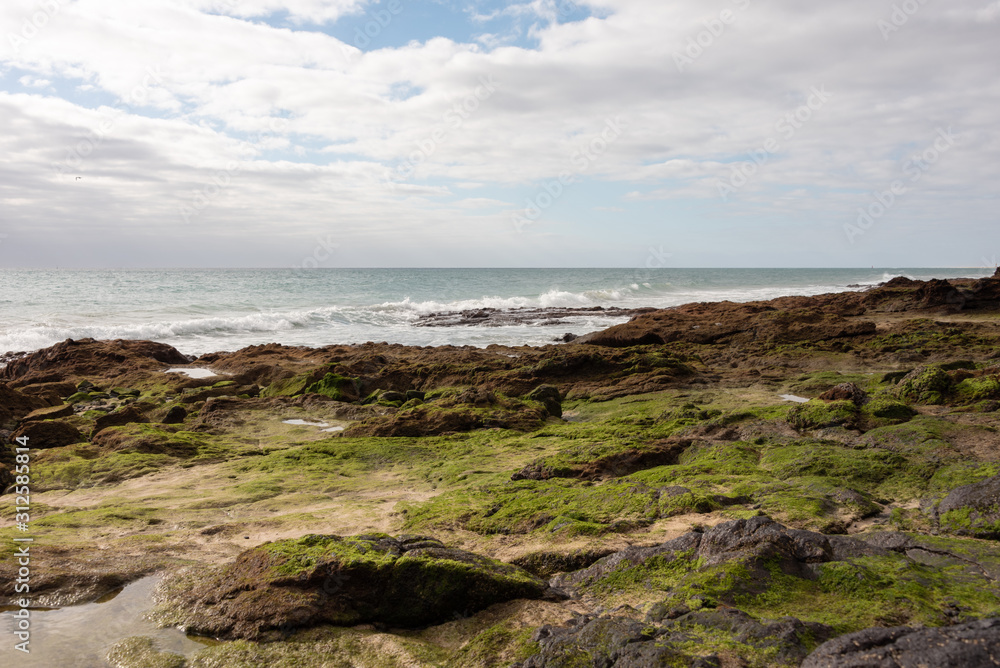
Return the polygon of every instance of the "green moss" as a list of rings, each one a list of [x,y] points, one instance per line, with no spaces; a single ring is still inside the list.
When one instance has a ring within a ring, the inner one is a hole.
[[[917,412],[909,406],[886,395],[877,395],[861,408],[863,413],[867,418],[870,424],[877,424],[881,426],[906,422],[916,416]]]
[[[343,376],[333,373],[327,373],[323,378],[305,388],[305,393],[314,393],[326,396],[337,401],[356,401],[358,398],[358,390],[357,379]]]
[[[315,371],[299,374],[293,377],[276,381],[261,391],[259,396],[266,398],[281,396],[296,396],[305,393],[307,388],[314,383]]]
[[[884,557],[863,557],[844,562],[823,563],[818,566],[818,580],[807,580],[784,574],[775,567],[771,569],[771,581],[764,594],[739,596],[735,603],[752,614],[765,614],[771,617],[787,615],[831,625],[841,634],[877,625],[923,624],[933,626],[951,623],[950,612],[956,605],[972,618],[990,615],[1000,607],[1000,598],[985,576],[970,574],[963,565],[929,566],[914,562],[901,555]]]
[[[175,653],[159,651],[154,640],[148,637],[134,636],[118,642],[112,647],[107,656],[108,661],[116,668],[183,668],[187,665],[184,656]]]
[[[523,662],[540,652],[539,644],[531,640],[534,632],[533,628],[513,628],[509,623],[501,622],[490,627],[476,635],[455,654],[447,663],[448,668],[506,668],[511,665]]]
[[[952,379],[940,366],[932,365],[917,371],[910,377],[904,378],[899,384],[896,391],[899,398],[912,403],[937,405],[944,403],[952,388]]]
[[[798,404],[789,411],[787,419],[792,426],[799,430],[818,429],[854,423],[858,419],[859,409],[850,401],[843,400],[830,402],[818,400],[812,400],[806,403]]]
[[[1000,377],[996,376],[984,376],[975,378],[967,378],[956,385],[954,389],[954,395],[957,402],[965,404],[991,399],[996,399],[1000,398]]]

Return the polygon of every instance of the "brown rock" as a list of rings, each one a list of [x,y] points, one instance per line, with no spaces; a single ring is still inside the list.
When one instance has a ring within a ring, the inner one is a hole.
[[[11,388],[5,383],[0,383],[0,427],[16,428],[16,422],[32,411],[48,406],[47,402],[37,397],[30,396]]]
[[[147,423],[149,420],[137,409],[133,406],[129,406],[98,418],[95,423],[93,434],[96,434],[107,427],[120,426],[131,423]]]
[[[868,394],[854,383],[842,383],[821,394],[818,398],[828,402],[840,400],[847,400],[852,401],[855,405],[860,406],[868,401]]]
[[[68,423],[57,420],[45,420],[28,422],[19,428],[11,438],[15,439],[24,437],[28,438],[29,447],[39,449],[60,447],[82,442],[86,440],[76,428]]]
[[[73,404],[63,404],[63,405],[48,407],[35,410],[30,413],[23,418],[24,422],[35,420],[43,420],[63,418],[72,416],[74,413]]]
[[[115,340],[111,341],[97,341],[93,339],[82,339],[78,341],[67,340],[13,361],[0,371],[0,380],[16,381],[19,386],[51,382],[64,382],[77,377],[102,378],[115,378],[130,371],[145,370],[149,371],[160,370],[167,364],[185,364],[190,361],[172,346],[148,341]]]

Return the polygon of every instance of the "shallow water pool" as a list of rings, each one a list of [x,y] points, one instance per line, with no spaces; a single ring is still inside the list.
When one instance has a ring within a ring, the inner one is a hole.
[[[14,612],[0,612],[0,633],[4,639],[0,646],[0,666],[36,668],[110,668],[105,657],[113,645],[129,636],[146,636],[154,639],[160,650],[190,655],[206,646],[190,638],[176,628],[158,628],[151,622],[143,618],[143,614],[153,607],[152,593],[160,577],[152,576],[137,581],[93,603],[48,610],[31,610],[30,655],[14,649]]]

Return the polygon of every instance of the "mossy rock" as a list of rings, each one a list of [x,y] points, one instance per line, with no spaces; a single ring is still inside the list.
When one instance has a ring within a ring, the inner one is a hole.
[[[360,397],[357,379],[343,376],[333,373],[328,373],[317,381],[307,386],[303,392],[308,393],[313,393],[326,396],[336,401],[351,402],[358,401]]]
[[[900,380],[896,390],[897,397],[906,401],[919,404],[937,405],[944,404],[953,386],[953,380],[940,366],[932,365],[916,369]]]
[[[1000,399],[1000,376],[995,375],[964,379],[955,386],[954,395],[957,403],[968,404],[994,399]]]
[[[862,413],[869,427],[896,425],[907,422],[918,414],[912,407],[891,397],[884,395],[880,395],[873,398],[862,407]]]
[[[818,429],[852,424],[857,421],[859,414],[859,408],[851,401],[843,400],[828,402],[817,400],[810,400],[809,402],[800,404],[789,410],[787,420],[793,427],[799,430]]]
[[[391,537],[382,533],[344,538],[332,535],[309,535],[299,539],[268,543],[244,552],[230,565],[181,577],[167,587],[167,605],[160,610],[161,621],[182,626],[189,632],[217,637],[260,640],[280,638],[293,629],[328,624],[347,626],[365,623],[377,623],[400,627],[421,627],[468,615],[496,603],[521,598],[538,598],[548,589],[545,583],[521,568],[461,550],[445,548],[438,540],[419,536]]]
[[[940,503],[937,508],[940,528],[945,531],[956,534],[989,539],[1000,539],[1000,476],[995,476],[979,482],[959,487],[951,491]]]

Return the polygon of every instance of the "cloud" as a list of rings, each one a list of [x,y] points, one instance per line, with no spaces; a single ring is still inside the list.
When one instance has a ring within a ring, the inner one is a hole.
[[[24,75],[17,80],[22,86],[34,88],[48,88],[52,82],[46,79],[36,78],[30,75]]]
[[[24,36],[35,5],[12,2],[0,6],[0,21],[19,41],[2,40],[0,67],[23,86],[0,94],[0,121],[13,130],[0,139],[0,217],[11,230],[84,228],[230,237],[265,234],[301,238],[335,227],[346,240],[377,255],[376,229],[405,243],[428,244],[442,263],[462,262],[463,252],[448,256],[456,238],[477,247],[510,233],[510,221],[488,208],[534,195],[543,184],[569,172],[592,185],[567,191],[546,218],[584,221],[591,211],[626,212],[641,243],[655,243],[661,221],[656,204],[710,207],[714,216],[766,225],[793,220],[837,233],[840,224],[923,155],[942,128],[953,128],[960,141],[921,175],[894,213],[901,227],[911,220],[944,221],[983,230],[993,220],[1000,168],[1000,134],[994,111],[1000,102],[994,64],[1000,51],[992,33],[1000,2],[927,3],[885,40],[877,22],[891,16],[892,3],[854,0],[805,7],[790,0],[680,1],[620,0],[580,3],[580,20],[565,20],[575,9],[558,2],[534,0],[469,17],[470,25],[489,29],[477,42],[463,43],[442,37],[363,52],[329,34],[338,21],[367,9],[363,1],[83,0],[66,4]],[[531,28],[537,47],[515,46],[508,36]],[[626,127],[612,142],[601,136],[612,119],[623,118]],[[453,190],[482,187],[484,197],[454,201]],[[723,201],[719,190],[742,172],[753,171]],[[831,99],[814,109],[809,106],[813,89],[825,86]],[[560,240],[568,255],[577,252],[571,235]],[[549,233],[543,221],[531,227],[529,237]],[[489,230],[488,234],[455,236],[459,229]],[[62,91],[86,92],[92,105]],[[62,179],[85,175],[81,189]],[[603,239],[616,240],[614,231],[593,231]],[[183,207],[196,210],[185,224]],[[696,224],[690,213],[677,224]]]

